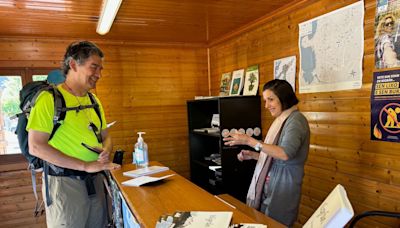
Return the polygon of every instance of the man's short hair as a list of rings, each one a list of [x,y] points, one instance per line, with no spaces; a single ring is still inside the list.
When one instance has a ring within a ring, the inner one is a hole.
[[[63,65],[62,67],[64,75],[67,75],[69,70],[70,70],[70,66],[69,63],[71,59],[73,59],[80,65],[84,64],[87,59],[91,56],[93,55],[97,55],[102,58],[105,56],[99,47],[93,43],[89,41],[77,41],[79,42],[74,42],[69,45],[66,50],[66,52],[64,56]]]

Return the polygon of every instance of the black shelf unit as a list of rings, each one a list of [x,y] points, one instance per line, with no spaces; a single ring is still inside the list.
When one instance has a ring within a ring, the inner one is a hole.
[[[249,128],[253,129],[257,127],[261,129],[261,102],[259,96],[233,96],[229,97],[217,97],[213,98],[187,101],[189,136],[189,144],[191,175],[191,181],[213,194],[227,193],[244,202],[254,169],[256,161],[252,161],[238,162],[237,155],[241,149],[253,149],[245,146],[236,146],[232,147],[224,146],[222,139],[221,133],[224,128],[230,130],[234,128],[238,130],[242,127],[245,131]],[[219,133],[207,133],[194,131],[194,129],[206,128],[211,127],[211,121],[213,114],[219,114],[220,120]],[[208,157],[212,154],[220,154],[221,158],[221,169],[216,171],[209,170],[209,166],[217,166],[217,164],[204,158]],[[261,140],[262,134],[260,135],[254,138]]]

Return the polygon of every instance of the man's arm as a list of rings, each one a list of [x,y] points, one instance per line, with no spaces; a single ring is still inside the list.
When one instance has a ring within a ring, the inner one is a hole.
[[[103,141],[103,145],[102,152],[101,152],[97,161],[104,163],[110,162],[109,157],[112,151],[113,147],[111,136],[108,133],[107,129],[105,129],[101,131],[101,136]]]
[[[103,142],[103,150],[105,150],[109,152],[112,152],[113,147],[112,140],[110,134],[108,134],[108,130],[106,129],[105,129],[101,131],[101,135]]]
[[[59,151],[48,144],[49,134],[42,132],[33,130],[29,130],[28,138],[29,150],[31,154],[54,165],[62,167],[81,171],[92,172],[98,172],[103,170],[107,170],[119,168],[119,165],[108,162],[98,162],[100,161],[87,162],[68,156]]]

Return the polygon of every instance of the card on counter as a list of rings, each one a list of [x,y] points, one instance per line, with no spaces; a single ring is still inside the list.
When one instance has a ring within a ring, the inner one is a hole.
[[[168,178],[175,175],[176,174],[172,174],[164,176],[160,177],[157,177],[143,176],[133,179],[123,182],[122,181],[122,185],[129,186],[138,187],[144,184],[145,184],[149,183],[154,182]]]
[[[143,176],[157,173],[165,171],[170,169],[168,167],[160,166],[148,166],[150,167],[142,168],[125,172],[123,172],[123,174],[124,176],[133,177],[133,178]]]

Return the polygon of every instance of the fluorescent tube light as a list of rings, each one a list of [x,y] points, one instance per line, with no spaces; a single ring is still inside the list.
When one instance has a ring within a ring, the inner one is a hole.
[[[99,20],[96,32],[101,35],[104,35],[109,32],[110,29],[121,4],[122,0],[103,0],[103,6]]]

